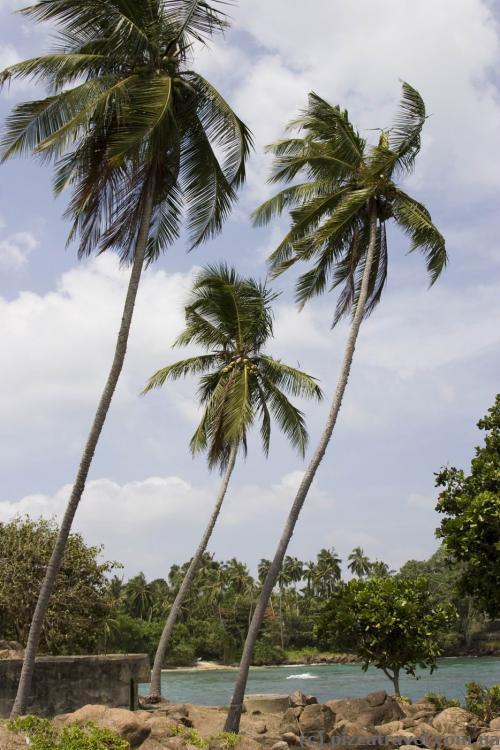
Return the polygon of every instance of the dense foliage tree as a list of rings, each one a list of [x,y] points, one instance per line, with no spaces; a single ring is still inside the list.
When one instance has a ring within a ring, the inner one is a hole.
[[[100,561],[101,547],[86,546],[80,534],[70,534],[63,564],[58,572],[53,593],[41,636],[40,647],[44,653],[54,654],[89,653],[97,649],[103,627],[112,610],[107,576],[117,567],[115,563]],[[58,531],[54,522],[21,517],[0,525],[0,637],[15,639],[25,646],[28,638],[29,626],[45,571]]]
[[[252,653],[268,603],[302,508],[333,433],[349,377],[357,339],[362,322],[374,309],[381,299],[387,276],[388,253],[386,226],[391,220],[411,239],[411,249],[423,252],[432,284],[439,277],[447,261],[444,239],[434,225],[426,208],[399,187],[399,180],[412,170],[420,148],[421,131],[426,118],[423,100],[415,89],[404,82],[400,109],[393,127],[382,132],[376,145],[370,147],[349,121],[347,112],[329,104],[314,93],[310,94],[308,106],[299,119],[290,125],[301,131],[299,135],[279,141],[270,147],[276,158],[272,182],[293,182],[299,174],[305,176],[305,182],[286,187],[260,207],[255,214],[256,224],[265,224],[285,210],[290,210],[291,228],[269,259],[275,276],[301,261],[313,266],[299,278],[296,288],[297,302],[302,306],[314,296],[341,286],[342,290],[338,299],[334,324],[347,315],[352,319],[338,381],[325,426],[293,502],[251,622],[225,727],[226,731],[238,731]]]
[[[185,309],[186,327],[175,343],[184,346],[195,344],[204,348],[205,353],[176,362],[156,372],[149,381],[145,391],[162,386],[168,379],[175,380],[190,374],[200,374],[199,396],[203,409],[201,420],[191,440],[192,453],[206,451],[210,467],[219,466],[224,473],[212,513],[167,617],[153,665],[149,698],[156,700],[161,697],[161,673],[169,641],[183,602],[187,595],[220,513],[239,450],[246,453],[248,431],[256,421],[260,420],[260,432],[265,453],[269,453],[272,418],[291,443],[303,456],[307,442],[307,433],[302,412],[289,401],[288,395],[322,398],[322,393],[314,378],[301,371],[273,358],[264,351],[273,335],[271,303],[275,296],[267,287],[253,280],[240,277],[233,269],[220,265],[202,270],[195,280],[190,300]],[[234,559],[228,565],[234,588],[241,594],[247,582],[248,572]],[[285,566],[284,570],[295,581],[302,572],[292,565]]]
[[[435,604],[452,604],[457,611],[458,617],[454,628],[442,634],[441,644],[449,651],[457,650],[462,652],[464,648],[471,648],[473,636],[481,631],[484,625],[484,617],[471,597],[462,592],[460,582],[464,573],[464,564],[456,561],[452,561],[442,545],[428,560],[424,561],[409,560],[399,569],[399,575],[405,578],[414,579],[423,576],[428,580],[430,594]]]
[[[486,433],[483,446],[476,448],[475,456],[471,463],[470,473],[466,475],[464,471],[451,467],[444,468],[437,474],[436,485],[444,488],[440,493],[436,510],[444,516],[437,533],[449,555],[455,560],[463,563],[460,580],[460,586],[463,593],[473,598],[481,609],[492,617],[500,616],[500,393],[485,417],[478,422],[478,427]]]
[[[453,607],[435,604],[431,597],[427,580],[423,578],[410,580],[396,577],[373,578],[367,580],[353,579],[341,587],[323,609],[317,631],[320,638],[334,648],[352,651],[362,659],[365,671],[371,664],[380,668],[393,683],[395,694],[400,697],[399,678],[401,670],[414,676],[416,667],[435,669],[436,659],[440,655],[439,634],[451,624],[456,616]]]
[[[71,527],[123,365],[139,283],[144,264],[153,262],[165,248],[178,238],[183,211],[187,212],[187,225],[193,247],[219,232],[245,176],[245,164],[251,142],[249,132],[216,89],[190,66],[194,42],[202,42],[229,25],[218,1],[154,0],[39,0],[22,12],[38,21],[48,21],[58,28],[58,44],[50,54],[14,64],[0,73],[0,85],[13,78],[29,78],[47,83],[51,93],[45,99],[18,104],[11,113],[0,145],[2,159],[27,152],[55,162],[55,193],[69,186],[74,190],[67,213],[74,221],[69,239],[79,236],[79,256],[117,249],[123,262],[132,266],[114,357],[84,449],[71,494],[35,608],[16,700],[12,710],[13,717],[25,712],[41,632]]]

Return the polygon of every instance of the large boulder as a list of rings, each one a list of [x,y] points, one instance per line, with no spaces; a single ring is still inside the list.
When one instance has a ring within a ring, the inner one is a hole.
[[[299,718],[304,708],[300,707],[292,707],[286,710],[283,716],[280,727],[280,731],[282,734],[289,733],[300,734]]]
[[[373,726],[376,732],[381,735],[391,735],[396,734],[399,730],[403,729],[403,722],[404,721],[400,720],[393,721]]]
[[[304,707],[307,703],[307,696],[299,690],[295,690],[290,696],[290,707]]]
[[[478,717],[462,708],[456,707],[450,707],[437,714],[432,721],[432,726],[442,735],[448,735],[457,738],[470,738],[468,739],[452,741],[449,747],[460,747],[476,740],[482,730],[486,728],[484,723]]]
[[[361,726],[372,726],[398,720],[405,718],[405,715],[401,707],[396,700],[384,691],[377,691],[367,695],[366,697],[357,699],[341,699],[328,701],[326,705],[330,707],[335,714],[338,720],[341,719],[353,722]]]
[[[302,734],[307,735],[319,732],[328,733],[333,729],[336,718],[335,714],[329,706],[318,704],[311,704],[305,706],[300,714],[298,721]]]
[[[373,733],[363,726],[347,720],[340,720],[335,725],[329,736],[332,746],[337,747],[351,747],[355,745],[357,750],[373,750],[374,744],[374,737]],[[363,742],[362,737],[367,737],[366,746]],[[356,738],[354,742],[353,738]]]
[[[500,730],[500,717],[498,717],[491,720],[489,725],[490,729],[495,731]]]
[[[335,724],[335,715],[329,706],[318,704],[309,704],[302,706],[297,706],[289,708],[284,714],[280,727],[281,735],[291,733],[299,735],[314,735],[321,732],[326,736],[333,728]]]
[[[101,705],[87,705],[74,712],[64,716],[61,723],[65,724],[74,723],[81,725],[89,722],[93,722],[102,727],[109,729],[117,734],[129,743],[132,749],[139,747],[149,736],[151,732],[151,728],[141,715],[121,708],[111,708]]]
[[[481,748],[498,748],[500,745],[500,730],[492,730],[490,729],[480,734],[477,739],[477,745]]]

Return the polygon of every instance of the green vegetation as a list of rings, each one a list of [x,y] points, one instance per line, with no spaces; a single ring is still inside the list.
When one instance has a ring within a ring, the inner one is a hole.
[[[460,701],[453,699],[448,699],[445,695],[440,693],[429,692],[425,694],[424,699],[427,702],[433,705],[436,711],[439,712],[447,708],[460,706]]]
[[[100,634],[113,625],[112,604],[109,595],[109,575],[118,567],[117,563],[100,561],[102,547],[87,547],[80,534],[71,534],[68,541],[64,562],[58,573],[46,620],[41,634],[41,650],[46,653],[69,654],[87,653],[103,648],[105,644]],[[0,631],[2,636],[26,644],[30,623],[45,570],[58,533],[55,522],[40,520],[36,522],[24,516],[0,525]]]
[[[477,715],[485,722],[489,722],[494,718],[500,715],[500,684],[494,685],[490,687],[484,687],[476,682],[471,682],[466,685],[465,708],[471,712]]]
[[[485,687],[476,682],[471,682],[466,685],[466,693],[463,707],[467,710],[476,715],[483,721],[488,723],[494,718],[500,715],[500,684],[494,685],[489,687]],[[445,695],[430,692],[425,695],[424,699],[435,707],[436,711],[441,711],[447,708],[460,706],[460,701],[448,699]]]
[[[167,578],[148,581],[142,573],[125,582],[115,574],[109,578],[118,564],[98,562],[99,548],[86,548],[79,535],[71,535],[68,550],[51,606],[52,615],[46,623],[48,637],[42,641],[44,650],[53,654],[105,652],[148,653],[153,660],[164,625],[190,563],[172,566]],[[164,666],[189,666],[201,658],[232,665],[238,661],[268,562],[263,559],[258,567],[258,576],[252,576],[247,566],[237,559],[218,561],[205,552],[173,629]],[[314,561],[302,561],[292,557],[286,557],[280,579],[271,597],[254,653],[254,665],[279,664],[289,661],[303,663],[325,660],[346,651],[355,651],[351,645],[320,637],[315,629],[322,617],[322,602],[328,598],[334,609],[345,595],[339,556],[332,550],[321,549]],[[0,630],[2,637],[17,640],[24,644],[36,596],[36,585],[28,585],[34,569],[42,572],[44,554],[48,556],[47,546],[55,533],[52,523],[17,519],[0,527],[0,566],[5,584],[0,595]],[[399,572],[382,578],[389,587],[396,578],[407,580],[410,589],[416,579],[425,579],[429,598],[434,606],[455,607],[459,617],[438,632],[439,651],[449,654],[476,652],[494,646],[494,641],[484,640],[483,632],[489,623],[459,590],[460,567],[449,567],[444,550],[438,550],[427,562],[408,561]],[[369,560],[370,572],[367,578],[355,579],[347,586],[368,585],[373,579],[374,564]]]
[[[19,734],[28,739],[32,750],[130,750],[129,742],[121,738],[110,730],[100,727],[90,722],[81,726],[71,724],[59,730],[55,728],[49,720],[33,716],[26,716],[7,723],[8,729]]]
[[[366,580],[354,579],[339,588],[335,595],[323,606],[317,630],[319,638],[326,644],[352,651],[361,658],[365,671],[371,665],[380,668],[393,683],[395,694],[400,697],[399,680],[401,669],[413,676],[417,666],[434,670],[437,658],[440,654],[439,634],[449,628],[456,616],[452,607],[433,603],[426,578],[410,579],[398,577],[385,577]]]
[[[464,471],[451,467],[446,468],[437,474],[437,486],[444,487],[440,494],[436,510],[444,516],[437,533],[450,557],[462,563],[460,585],[462,593],[474,599],[480,609],[495,617],[500,616],[500,400],[500,393],[486,416],[478,422],[478,427],[486,433],[483,447],[476,448],[475,456],[471,463],[470,473],[466,475]]]

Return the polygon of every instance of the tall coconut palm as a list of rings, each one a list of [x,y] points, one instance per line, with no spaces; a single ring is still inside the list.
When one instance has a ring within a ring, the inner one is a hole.
[[[341,579],[341,559],[332,547],[331,549],[321,549],[317,556],[316,567],[316,590],[318,595],[323,598],[327,598],[331,597],[336,587]]]
[[[25,712],[38,645],[51,592],[107,413],[122,369],[139,282],[144,263],[150,263],[177,238],[184,210],[193,247],[219,231],[235,199],[235,190],[243,180],[250,143],[249,131],[208,81],[190,68],[190,52],[195,41],[202,42],[227,26],[226,16],[217,8],[218,0],[40,0],[22,12],[36,20],[52,22],[59,30],[57,43],[50,54],[15,64],[0,73],[0,85],[12,79],[27,77],[47,84],[51,93],[45,99],[18,104],[9,116],[1,145],[2,160],[27,152],[55,162],[55,192],[60,193],[67,185],[73,189],[67,213],[73,221],[70,239],[79,237],[79,257],[116,248],[123,262],[132,265],[114,357],[82,455],[71,494],[33,616],[18,692],[11,715],[15,716]]]
[[[363,550],[360,546],[356,546],[348,557],[348,569],[355,575],[360,578],[362,578],[370,573],[371,565],[369,558],[364,554]]]
[[[198,396],[204,408],[200,423],[191,440],[192,454],[207,451],[209,468],[219,467],[224,474],[211,516],[170,610],[155,657],[149,694],[149,699],[156,700],[161,696],[161,671],[173,628],[218,518],[239,450],[246,454],[248,431],[256,421],[260,421],[260,431],[265,455],[269,451],[272,417],[294,447],[303,455],[308,440],[303,414],[288,400],[287,395],[322,398],[321,391],[314,378],[269,356],[263,351],[273,334],[271,303],[275,297],[265,285],[239,277],[233,269],[220,265],[202,270],[195,280],[191,298],[185,310],[186,327],[175,343],[181,346],[196,344],[207,352],[169,365],[152,376],[145,390],[162,387],[167,380],[175,380],[190,374],[201,374]],[[236,561],[229,561],[227,570],[242,576]]]
[[[386,224],[392,220],[410,237],[412,249],[423,251],[432,283],[441,274],[447,259],[444,239],[433,224],[426,208],[400,188],[398,180],[411,171],[420,148],[420,134],[425,121],[425,105],[417,91],[404,82],[401,106],[393,128],[382,132],[377,144],[370,147],[350,123],[347,112],[329,104],[314,93],[310,94],[308,106],[299,119],[290,126],[301,130],[297,135],[275,143],[270,149],[276,157],[272,182],[292,181],[301,173],[306,181],[285,188],[258,209],[254,217],[257,224],[265,224],[285,210],[290,208],[291,228],[270,258],[272,269],[276,275],[300,261],[312,263],[312,267],[300,277],[297,286],[297,301],[302,306],[316,294],[341,286],[334,324],[344,316],[351,315],[351,323],[339,379],[324,430],[295,497],[251,623],[244,648],[232,701],[225,727],[226,731],[238,731],[246,683],[254,646],[267,604],[300,513],[317,470],[324,456],[338,416],[348,379],[357,338],[363,319],[370,314],[380,300],[387,276],[387,253]]]

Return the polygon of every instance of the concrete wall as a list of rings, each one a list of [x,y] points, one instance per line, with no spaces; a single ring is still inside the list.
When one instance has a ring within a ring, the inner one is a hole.
[[[87,704],[103,704],[115,707],[137,709],[137,684],[150,681],[150,669],[148,656],[143,654],[135,655],[80,656],[44,657],[37,658],[28,712],[41,716],[52,716],[73,711]],[[8,717],[16,694],[22,663],[20,659],[0,660],[0,718]]]

